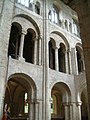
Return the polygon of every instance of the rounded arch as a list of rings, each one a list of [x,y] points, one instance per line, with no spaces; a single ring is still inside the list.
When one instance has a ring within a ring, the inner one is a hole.
[[[17,59],[19,54],[19,50],[20,42],[22,27],[21,24],[20,24],[17,22],[13,22],[11,26],[10,36],[9,41],[8,54],[8,56],[10,56],[15,59]]]
[[[5,95],[5,103],[7,103],[10,108],[11,112],[11,116],[14,117],[12,118],[17,117],[18,119],[19,115],[20,115],[26,118],[30,117],[29,116],[29,112],[31,111],[30,106],[30,104],[36,100],[36,95],[37,89],[35,84],[32,78],[29,76],[23,73],[15,73],[8,77],[7,85]]]
[[[34,97],[36,97],[36,93],[37,89],[36,85],[33,79],[29,76],[24,73],[14,73],[16,74],[12,74],[12,75],[8,77],[8,81],[9,81],[13,78],[20,78],[25,81],[24,82],[23,84],[28,86],[26,88],[27,90],[31,87],[32,88],[34,95]],[[14,80],[17,82],[21,84],[22,84],[22,81],[20,81],[17,79],[18,80]]]
[[[77,98],[78,103],[80,101],[81,103],[81,95],[83,91],[87,91],[87,86],[85,82],[83,85],[81,85],[78,91]]]
[[[76,44],[77,57],[78,69],[79,74],[80,73],[84,71],[84,63],[83,52],[82,45],[79,43]]]
[[[49,68],[54,69],[55,69],[55,49],[56,45],[55,40],[51,38],[48,44],[49,50]]]
[[[17,22],[12,22],[12,25],[15,25],[20,31],[21,33],[22,28],[21,24],[20,24]]]
[[[15,16],[14,15],[13,21],[15,21],[15,19],[18,20],[15,18],[23,18],[32,23],[32,24],[35,28],[37,33],[38,38],[40,35],[40,29],[36,22],[35,23],[35,19],[34,21],[30,16],[23,14],[19,14]],[[27,29],[28,29],[28,28],[27,27]]]
[[[52,87],[51,91],[56,87],[60,92],[61,90],[61,94],[63,94],[63,100],[66,100],[63,102],[70,102],[71,100],[71,92],[69,87],[66,83],[60,82],[56,82],[58,83],[54,83],[54,85]]]
[[[51,90],[51,101],[52,99],[51,104],[51,118],[54,118],[52,117],[57,118],[61,118],[65,119],[65,110],[64,105],[67,104],[68,105],[71,100],[71,93],[69,88],[65,83],[61,82],[58,82],[54,84]]]
[[[56,42],[55,41],[51,36],[49,42],[51,41],[52,45],[52,46],[55,50],[56,44]]]
[[[64,42],[67,49],[67,50],[70,49],[70,46],[67,39],[61,32],[57,31],[52,31],[50,34],[50,36],[54,34],[58,35],[60,38],[61,36],[61,38]],[[59,42],[59,44],[60,44],[60,43]]]
[[[77,100],[78,98],[77,102],[81,103],[81,117],[83,120],[85,120],[83,119],[88,120],[88,105],[87,92],[87,86],[85,82],[79,89],[78,95],[77,96]]]

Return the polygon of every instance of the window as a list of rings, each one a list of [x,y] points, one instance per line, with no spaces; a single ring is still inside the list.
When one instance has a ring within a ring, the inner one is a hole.
[[[52,15],[52,22],[57,23],[58,23],[59,19],[59,11],[57,7],[55,6],[53,6]]]
[[[25,93],[24,98],[24,113],[28,113],[28,106],[29,108],[28,104],[27,97],[28,99],[27,94],[28,93]]]
[[[40,3],[38,2],[36,2],[35,8],[35,12],[40,15]]]
[[[51,114],[54,113],[54,100],[52,96],[51,99]]]
[[[29,8],[31,3],[34,1],[32,0],[18,0],[18,4],[19,3]]]

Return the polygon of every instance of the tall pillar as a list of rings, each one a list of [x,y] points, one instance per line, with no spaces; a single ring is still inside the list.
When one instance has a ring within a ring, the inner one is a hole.
[[[76,103],[72,102],[74,103],[70,103],[69,105],[70,109],[70,120],[76,120]]]
[[[22,60],[24,60],[23,55],[23,50],[24,44],[24,40],[26,33],[27,32],[23,31],[22,30],[20,43],[19,54],[19,58],[17,59]]]
[[[42,89],[42,96],[43,100],[42,105],[42,120],[50,120],[50,116],[49,113],[50,115],[49,104],[49,94],[48,96],[49,92],[49,83],[48,79],[49,73],[49,67],[48,52],[48,42],[49,38],[48,31],[49,30],[48,25],[48,0],[43,0],[43,44],[42,49],[43,47],[42,51],[43,50],[42,58],[43,62],[42,60],[43,70],[43,74]]]
[[[68,103],[64,103],[63,106],[64,104],[65,112],[65,120],[70,120],[70,117],[69,114],[70,116],[69,111],[69,107]]]
[[[81,108],[82,102],[77,102],[78,114],[77,112],[78,116],[77,120],[81,120]]]
[[[30,111],[29,116],[30,120],[35,120],[35,109],[34,111],[35,107],[35,104],[32,100],[30,103]]]
[[[42,43],[42,37],[40,37],[39,40],[39,63],[37,64],[41,65],[42,64],[41,53],[42,46],[41,41]]]
[[[65,61],[66,73],[69,73],[68,62],[68,54],[66,49],[65,54]]]
[[[7,82],[8,77],[7,79],[8,74],[7,76],[8,70],[7,72],[8,68],[8,55],[7,57],[8,50],[9,40],[11,28],[12,20],[14,5],[14,0],[10,1],[11,0],[6,1],[8,0],[1,0],[0,3],[0,120],[2,120],[3,113],[3,109],[5,94],[5,93]]]
[[[71,52],[72,51],[68,50],[68,57],[69,69],[69,73],[72,74],[72,70],[71,57]]]
[[[78,74],[78,70],[77,57],[77,53],[76,48],[71,48],[71,53],[72,65],[72,73],[77,75]]]
[[[39,120],[39,102],[35,101],[35,120]]]
[[[36,66],[37,63],[37,58],[38,60],[37,55],[38,50],[37,49],[38,39],[36,37],[34,40],[34,63]]]
[[[55,50],[55,70],[59,71],[59,67],[58,56],[58,47],[56,47]]]

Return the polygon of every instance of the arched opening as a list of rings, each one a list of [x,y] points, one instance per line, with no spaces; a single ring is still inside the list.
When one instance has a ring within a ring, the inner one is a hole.
[[[15,59],[17,59],[19,54],[20,38],[21,38],[20,32],[21,34],[21,26],[17,23],[13,23],[11,27],[10,37],[9,42],[8,52],[8,56],[10,56]]]
[[[88,120],[88,105],[87,101],[86,97],[87,98],[84,90],[81,94],[81,99],[82,103],[81,108],[81,116],[82,120]]]
[[[40,3],[37,1],[35,5],[35,12],[40,15]]]
[[[49,66],[50,68],[55,70],[55,49],[54,48],[55,42],[52,38],[49,42]]]
[[[30,111],[31,113],[32,109],[30,109],[30,104],[31,104],[33,99],[36,99],[36,88],[34,83],[32,79],[25,75],[21,74],[16,74],[18,75],[13,75],[8,81],[5,94],[5,98],[4,103],[7,104],[7,107],[10,107],[10,113],[11,119],[9,120],[28,120],[26,119],[30,117]],[[35,114],[34,112],[33,115]],[[33,109],[35,109],[34,107]]]
[[[77,45],[76,47],[77,55],[77,59],[78,69],[78,73],[80,73],[84,71],[83,61],[82,56],[82,54],[80,49]]]
[[[65,113],[66,112],[68,113],[68,116],[67,115],[68,119],[69,119],[70,116],[69,115],[70,114],[69,111],[69,107],[67,107],[67,111],[65,108],[65,105],[67,105],[71,98],[69,97],[71,96],[69,88],[67,87],[68,86],[63,83],[56,83],[53,87],[51,93],[51,120],[66,120],[67,118],[64,116],[66,116]]]
[[[66,49],[64,44],[62,43],[61,42],[60,47],[58,51],[58,55],[59,63],[59,70],[60,72],[64,72],[65,73],[66,72],[65,61],[65,51]]]
[[[69,21],[65,20],[65,29],[68,30],[68,22]]]
[[[33,10],[33,8],[32,4],[33,0],[16,0],[16,2],[30,9],[31,10]]]
[[[33,63],[34,63],[34,46],[35,32],[33,30],[29,29],[28,28],[27,33],[25,36],[24,43],[23,56],[24,57],[26,62]]]
[[[52,14],[52,22],[53,22],[57,24],[59,23],[59,11],[56,5],[53,5]]]

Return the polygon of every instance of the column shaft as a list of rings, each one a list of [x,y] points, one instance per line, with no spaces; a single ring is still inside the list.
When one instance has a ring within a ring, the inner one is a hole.
[[[25,32],[22,32],[21,37],[20,43],[19,54],[19,60],[22,59],[23,59],[23,50],[24,44]]]
[[[42,46],[41,48],[41,42],[42,38],[40,38],[39,41],[39,65],[41,65],[41,50]]]
[[[67,51],[65,51],[65,61],[66,73],[69,73],[68,69],[69,71],[68,66],[68,58]]]
[[[72,70],[71,57],[71,51],[68,51],[68,57],[69,69],[69,73],[72,74]]]
[[[34,63],[36,66],[37,62],[37,44],[38,42],[36,38],[34,41]]]
[[[58,48],[55,48],[55,70],[59,71],[57,70],[59,70],[59,66],[58,57]]]
[[[69,117],[69,106],[68,105],[64,105],[65,107],[65,120],[70,120]]]

